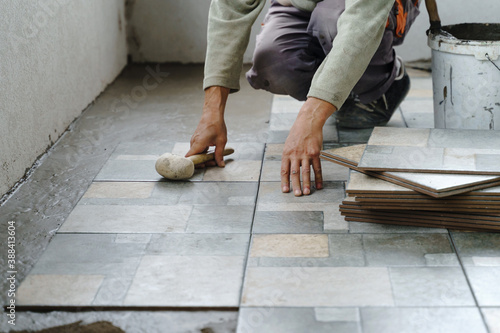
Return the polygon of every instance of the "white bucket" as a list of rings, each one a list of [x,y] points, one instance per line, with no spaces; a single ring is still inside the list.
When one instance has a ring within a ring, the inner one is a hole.
[[[442,27],[445,31],[450,33],[429,34],[428,43],[432,50],[432,68],[435,128],[500,130],[500,24],[460,24]]]

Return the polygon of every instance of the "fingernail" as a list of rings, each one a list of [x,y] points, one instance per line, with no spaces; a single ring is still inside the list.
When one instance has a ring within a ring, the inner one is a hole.
[[[289,192],[289,188],[287,186],[283,186],[282,191],[284,193],[288,193]]]
[[[301,196],[302,194],[300,190],[295,190],[294,194],[296,195],[294,196]]]
[[[324,187],[323,186],[322,183],[318,183],[316,186],[317,189],[320,190]]]
[[[303,193],[305,195],[309,195],[311,192],[309,188],[304,188]]]
[[[220,164],[220,167],[225,167],[225,163],[223,160]]]

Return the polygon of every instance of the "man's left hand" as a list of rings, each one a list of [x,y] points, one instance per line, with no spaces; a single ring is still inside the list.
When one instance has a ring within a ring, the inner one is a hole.
[[[326,121],[336,110],[335,106],[327,102],[313,97],[309,97],[302,107],[291,129],[285,144],[282,157],[281,172],[281,184],[282,190],[285,194],[290,191],[290,177],[295,196],[308,195],[311,193],[311,165],[314,172],[314,177],[316,189],[322,189],[323,185],[322,177],[321,164],[319,157],[323,141],[322,129]],[[301,189],[300,176],[302,173],[303,187]]]

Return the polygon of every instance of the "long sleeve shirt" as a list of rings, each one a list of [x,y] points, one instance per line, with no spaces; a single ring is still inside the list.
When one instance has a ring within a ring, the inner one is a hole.
[[[328,102],[340,108],[366,69],[381,41],[385,28],[389,13],[394,4],[394,0],[345,0],[345,10],[341,15],[337,23],[337,35],[332,44],[332,49],[323,61],[313,77],[308,97],[315,97]],[[208,45],[206,54],[204,88],[212,86],[221,86],[229,88],[234,92],[240,90],[239,81],[243,60],[243,55],[248,45],[251,27],[264,6],[266,0],[212,0],[209,14],[208,33]],[[291,4],[298,9],[311,12],[321,0],[291,0]]]

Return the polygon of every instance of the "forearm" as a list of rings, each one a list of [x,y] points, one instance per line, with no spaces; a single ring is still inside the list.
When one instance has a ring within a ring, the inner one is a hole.
[[[244,1],[240,0],[213,0],[210,7],[207,40],[207,50],[205,64],[205,71],[204,88],[215,86],[223,86],[228,88],[232,91],[236,91],[240,89],[239,81],[243,60],[243,55],[248,45],[252,25],[264,6],[265,0]]]
[[[389,13],[394,4],[394,0],[346,0],[346,9],[340,17],[338,23],[338,33],[333,42],[332,49],[315,74],[308,96],[318,98],[328,102],[339,108],[344,102],[366,69],[381,42]]]

